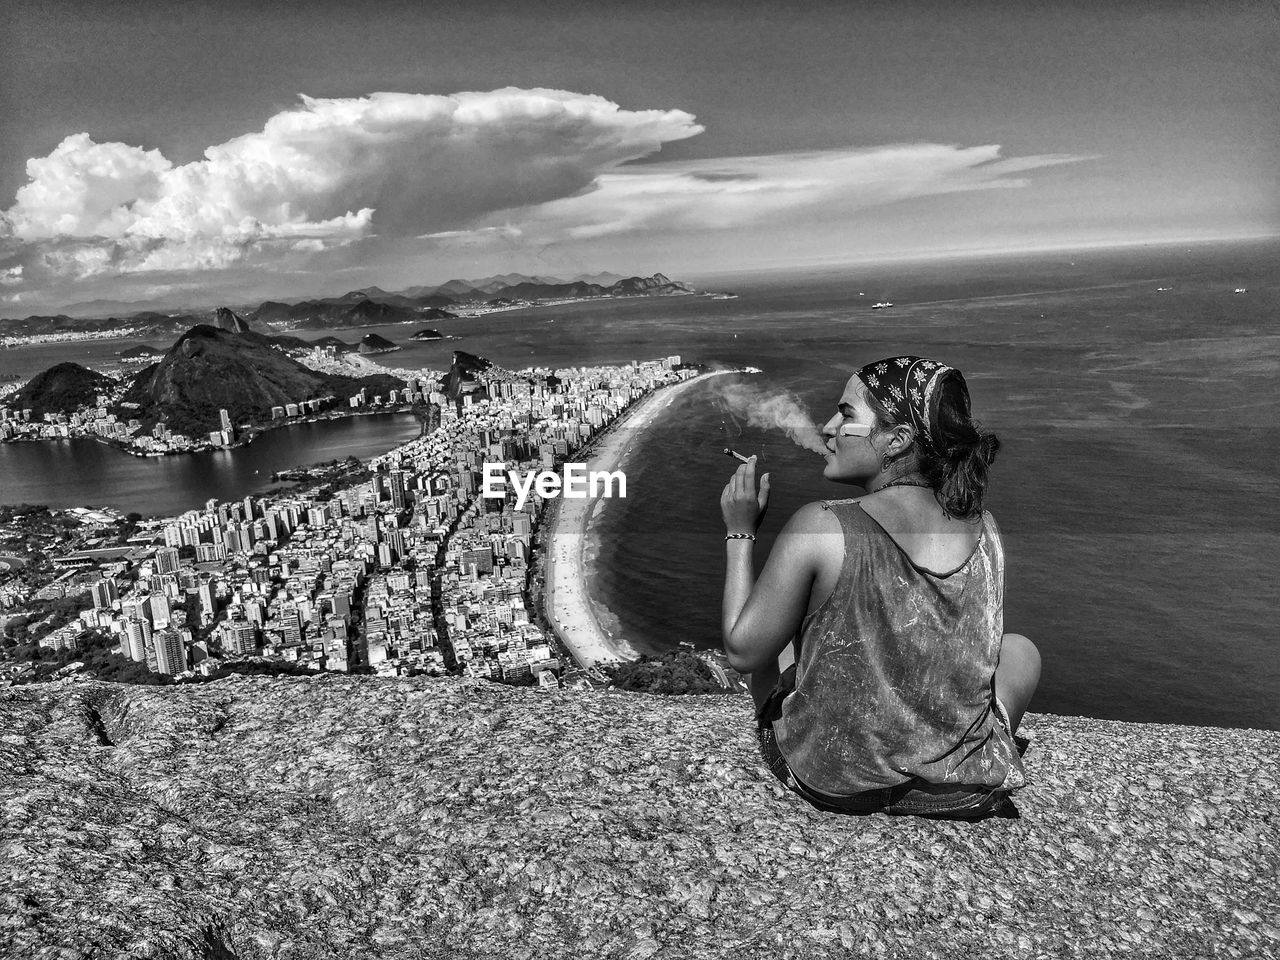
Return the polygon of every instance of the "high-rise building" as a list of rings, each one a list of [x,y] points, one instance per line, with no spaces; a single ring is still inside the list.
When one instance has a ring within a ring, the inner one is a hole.
[[[146,651],[151,639],[152,634],[150,622],[140,617],[131,617],[125,623],[125,638],[128,656],[135,662],[142,662],[146,657]]]
[[[215,613],[217,609],[215,591],[215,583],[211,580],[200,583],[198,591],[202,612],[211,615]]]
[[[392,470],[389,475],[390,496],[393,508],[398,511],[404,509],[406,500],[405,475],[402,470]]]
[[[403,532],[397,528],[392,528],[385,531],[385,541],[390,547],[394,554],[396,561],[405,555],[405,546]]]
[[[257,639],[256,626],[250,621],[226,621],[222,628],[222,642],[225,651],[236,655],[252,653],[256,650]]]
[[[298,644],[302,642],[302,631],[300,615],[296,608],[289,606],[281,611],[280,618],[281,631],[283,639],[286,644]]]
[[[172,615],[169,600],[164,594],[153,594],[149,596],[147,604],[151,622],[157,625],[168,625],[172,619]]]
[[[92,590],[94,609],[108,609],[117,598],[116,585],[114,579],[109,577],[98,581],[93,585]]]
[[[225,409],[220,409],[219,413],[221,428],[224,431],[230,431],[233,429],[231,419],[227,410]]]
[[[188,668],[187,651],[177,630],[166,629],[154,634],[154,641],[157,663],[154,672],[170,675],[175,675],[185,672]]]
[[[167,546],[156,550],[156,570],[157,574],[175,573],[179,570],[180,564],[178,550],[173,546]]]

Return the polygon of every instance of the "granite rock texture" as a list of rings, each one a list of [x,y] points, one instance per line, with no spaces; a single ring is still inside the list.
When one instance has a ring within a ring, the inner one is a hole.
[[[234,677],[202,686],[144,689],[76,679],[0,693],[0,957],[366,958],[699,957],[1267,957],[1279,954],[1280,732],[1135,724],[1032,713],[1020,728],[1034,737],[1024,760],[1032,783],[1016,795],[1017,816],[965,822],[821,813],[783,789],[757,755],[747,699],[518,689],[472,680],[329,677],[292,679]]]

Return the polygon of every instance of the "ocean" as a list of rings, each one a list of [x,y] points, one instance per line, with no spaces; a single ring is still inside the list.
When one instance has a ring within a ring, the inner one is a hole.
[[[707,289],[734,291],[737,299],[694,297],[593,301],[428,324],[461,340],[412,344],[406,325],[339,332],[348,340],[372,331],[406,347],[376,359],[390,366],[446,368],[453,348],[476,353],[509,367],[610,364],[671,354],[717,366],[756,366],[762,374],[719,377],[688,392],[652,428],[636,436],[626,467],[628,496],[601,509],[591,531],[592,591],[606,626],[653,653],[684,643],[718,649],[724,557],[718,496],[734,465],[718,451],[725,445],[759,455],[772,476],[773,497],[756,552],[759,569],[786,518],[807,501],[858,494],[821,478],[822,461],[773,430],[747,426],[719,397],[719,384],[735,380],[797,395],[820,424],[828,418],[849,375],[865,362],[906,352],[936,358],[964,371],[977,417],[1003,441],[986,502],[1001,527],[1007,550],[1005,627],[1034,640],[1044,658],[1041,684],[1030,710],[1128,721],[1280,729],[1280,632],[1276,625],[1280,506],[1275,480],[1280,444],[1280,242],[1264,241],[908,262],[688,279]],[[128,345],[75,347],[92,362]],[[0,373],[24,363],[16,350],[0,352]]]

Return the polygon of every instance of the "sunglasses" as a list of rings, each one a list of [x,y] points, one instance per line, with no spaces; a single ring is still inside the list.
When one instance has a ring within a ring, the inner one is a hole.
[[[865,437],[869,436],[872,431],[872,426],[861,424],[847,423],[840,426],[838,432],[839,436],[852,436]]]

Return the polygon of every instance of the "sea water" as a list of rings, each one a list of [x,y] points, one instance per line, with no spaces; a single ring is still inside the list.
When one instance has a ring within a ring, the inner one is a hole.
[[[739,295],[731,300],[691,297],[602,300],[429,323],[455,340],[419,343],[406,338],[423,324],[337,332],[349,341],[371,330],[405,347],[376,359],[390,366],[444,370],[457,347],[510,367],[610,364],[674,354],[713,365],[760,367],[760,375],[718,377],[687,392],[635,440],[627,463],[628,497],[610,502],[591,525],[591,590],[609,628],[652,653],[686,643],[717,649],[725,564],[719,493],[736,465],[719,453],[724,444],[761,456],[774,493],[755,553],[759,569],[785,519],[805,502],[860,493],[822,480],[822,459],[791,444],[780,432],[747,426],[718,399],[717,381],[739,380],[797,394],[821,424],[829,417],[848,376],[865,362],[906,352],[937,358],[965,372],[977,417],[1003,441],[986,502],[1001,527],[1007,551],[1005,627],[1031,637],[1042,653],[1044,674],[1031,710],[1146,722],[1280,728],[1280,632],[1276,626],[1280,506],[1275,481],[1280,424],[1280,244],[1269,241],[930,261],[688,279]]]
[[[1274,246],[1145,251],[987,262],[920,264],[910,268],[777,278],[741,286],[739,300],[698,305],[704,321],[671,324],[664,345],[688,357],[760,366],[764,373],[740,379],[798,393],[821,423],[830,417],[848,374],[865,362],[902,353],[936,357],[965,371],[976,414],[1002,441],[986,504],[1001,526],[1007,550],[1005,629],[1032,637],[1043,654],[1043,676],[1032,710],[1133,721],[1280,728],[1280,631],[1276,627],[1280,508],[1275,479],[1280,443],[1280,335]],[[821,479],[823,461],[774,432],[747,427],[719,399],[713,382],[689,392],[638,441],[628,468],[629,498],[610,505],[595,527],[594,595],[634,644],[653,653],[683,642],[718,648],[725,559],[718,495],[736,465],[718,453],[724,445],[761,456],[774,493],[756,550],[758,571],[786,518],[806,501],[860,494]],[[617,313],[638,316],[615,331],[643,325],[641,307],[622,304]],[[870,311],[868,302],[893,300],[891,310]]]

